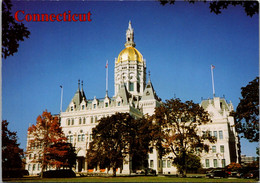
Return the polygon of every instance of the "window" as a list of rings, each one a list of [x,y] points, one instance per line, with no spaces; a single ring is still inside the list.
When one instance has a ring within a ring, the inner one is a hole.
[[[67,141],[68,143],[72,143],[73,141],[73,135],[69,135],[68,137],[67,135]]]
[[[158,166],[160,169],[161,165],[161,160],[158,160]]]
[[[211,138],[212,136],[212,131],[209,131],[209,134]]]
[[[209,159],[205,159],[205,166],[207,167],[211,166],[209,164]]]
[[[215,159],[213,160],[214,168],[218,167],[217,166],[217,159]]]
[[[36,159],[36,154],[34,154],[34,159]]]
[[[31,169],[31,164],[29,164],[28,167],[28,171],[32,170]]]
[[[40,166],[42,165],[38,164],[37,170],[40,170]]]
[[[166,168],[166,160],[163,160],[162,163],[162,168]]]
[[[85,109],[85,105],[82,105],[82,110],[84,110]]]
[[[122,103],[118,102],[118,106],[122,105],[120,104]]]
[[[79,119],[79,124],[83,123],[82,122],[82,119],[80,117]]]
[[[84,134],[80,134],[79,136],[78,134],[78,141],[80,142],[84,142],[85,140],[85,135]]]
[[[167,160],[167,168],[170,168],[171,166],[171,161],[169,160]]]
[[[226,165],[225,159],[222,159],[222,167],[224,168]]]
[[[98,120],[97,119],[97,116],[95,116],[95,124]]]
[[[68,125],[70,125],[70,119],[68,119]]]
[[[81,135],[78,135],[78,141],[81,141]]]
[[[217,139],[217,131],[213,131],[215,132],[213,134],[216,139]]]
[[[198,147],[195,148],[197,154],[201,153],[200,152],[200,148]]]
[[[223,139],[223,131],[219,131],[219,139]]]
[[[93,117],[91,117],[91,123],[93,123]]]
[[[212,152],[215,153],[216,153],[216,146],[212,146]]]
[[[34,165],[33,163],[33,171],[35,171],[36,167],[35,163]]]
[[[71,111],[73,111],[73,106],[71,106]]]
[[[105,105],[105,107],[108,107],[108,102],[106,102]]]
[[[74,125],[74,119],[72,119],[71,125]]]
[[[153,168],[154,166],[154,161],[152,160],[150,160],[150,168]]]
[[[84,117],[83,119],[83,124],[87,123],[86,122],[86,119]]]
[[[29,155],[29,159],[32,159],[32,155],[30,153]]]
[[[223,153],[224,153],[224,145],[221,145],[220,148],[220,152]]]
[[[129,91],[134,91],[134,83],[130,82],[129,85]]]
[[[96,104],[95,105],[94,103],[93,108],[96,109]]]

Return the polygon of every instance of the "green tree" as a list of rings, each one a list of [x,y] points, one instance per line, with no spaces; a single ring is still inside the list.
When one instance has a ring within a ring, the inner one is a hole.
[[[2,3],[2,58],[5,58],[11,55],[12,55],[18,51],[19,43],[19,41],[24,41],[24,38],[29,38],[30,33],[27,28],[28,27],[25,27],[23,23],[17,23],[11,13],[12,4],[10,0],[3,0]]]
[[[186,155],[185,159],[185,163],[187,164],[183,165],[184,164],[180,162],[184,160],[183,159],[182,155],[179,156],[174,158],[173,164],[176,166],[179,171],[181,171],[183,168],[183,166],[187,168],[187,170],[197,170],[202,167],[200,157],[197,155],[193,153],[189,152]]]
[[[259,77],[257,77],[246,86],[241,88],[241,92],[242,98],[240,98],[240,101],[238,105],[234,114],[234,116],[236,124],[236,129],[242,136],[243,137],[247,139],[251,142],[259,142]]]
[[[60,125],[59,118],[58,116],[52,116],[50,112],[44,111],[41,115],[37,117],[36,125],[33,125],[28,128],[28,138],[27,155],[30,157],[33,153],[35,157],[28,159],[33,159],[32,162],[41,163],[42,167],[42,176],[45,169],[46,171],[47,165],[54,167],[58,169],[62,167],[69,167],[75,165],[75,161],[72,162],[72,165],[68,163],[72,160],[68,160],[70,155],[73,160],[74,156],[71,152],[72,150],[70,145],[65,141],[67,140],[64,134]]]
[[[93,140],[90,144],[89,152],[88,150],[87,154],[88,162],[90,166],[97,165],[108,167],[113,169],[113,176],[116,176],[116,168],[122,167],[123,163],[126,163],[132,159],[134,167],[140,167],[143,162],[147,161],[147,154],[149,151],[150,135],[148,127],[149,127],[149,122],[143,118],[138,120],[136,120],[127,113],[117,113],[112,116],[100,119],[99,124],[92,130],[92,134]]]
[[[144,117],[143,118],[137,119],[132,121],[131,126],[130,133],[131,139],[130,143],[131,147],[130,155],[132,158],[132,170],[136,170],[144,168],[148,168],[148,153],[153,151],[152,150],[152,144],[151,144],[153,137],[152,135],[153,125],[152,121]]]
[[[210,123],[209,114],[198,104],[196,104],[191,101],[187,101],[184,103],[179,99],[172,99],[170,100],[166,100],[163,104],[156,108],[155,113],[153,116],[153,120],[156,126],[154,131],[158,135],[154,138],[157,147],[160,151],[161,156],[166,155],[173,154],[174,165],[175,164],[179,170],[180,174],[184,177],[186,176],[186,171],[189,167],[190,160],[196,161],[196,157],[195,152],[198,154],[204,150],[208,151],[210,146],[206,144],[209,142],[213,142],[216,140],[208,134],[210,133],[203,133],[202,135],[198,128],[200,125]]]
[[[17,141],[17,132],[11,132],[8,128],[9,121],[8,123],[7,120],[3,120],[2,123],[2,163],[3,177],[8,176],[8,171],[15,170],[19,170],[21,167],[22,169],[23,162],[22,164],[23,150],[18,146],[20,145]],[[12,176],[16,176],[14,175],[9,175]]]
[[[236,6],[242,6],[246,14],[251,17],[254,15],[259,13],[259,2],[257,1],[251,0],[239,1],[221,0],[221,1],[219,0],[215,1],[211,1],[209,4],[210,13],[211,12],[218,14],[222,13],[222,10],[227,9],[229,5]],[[160,1],[162,5],[164,5],[168,3],[170,4],[174,4],[175,2],[175,0],[158,0]],[[191,3],[199,2],[203,2],[207,3],[207,1],[205,0],[200,1],[198,0],[185,0]]]

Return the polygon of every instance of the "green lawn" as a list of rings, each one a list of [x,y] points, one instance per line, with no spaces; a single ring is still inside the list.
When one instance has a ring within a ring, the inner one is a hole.
[[[38,177],[27,177],[19,179],[11,178],[13,179],[4,179],[4,182],[9,182],[7,181],[14,182],[257,182],[256,180],[252,179],[244,179],[228,178],[230,179],[224,178],[216,178],[212,179],[206,178],[182,178],[174,177],[154,176],[139,176],[135,177],[86,177],[66,178],[44,178],[42,179]]]

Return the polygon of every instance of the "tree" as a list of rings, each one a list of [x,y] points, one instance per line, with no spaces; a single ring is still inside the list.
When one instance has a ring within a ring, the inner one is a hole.
[[[186,155],[185,159],[186,163],[186,166],[187,170],[197,170],[202,167],[200,159],[201,158],[193,153],[189,152]],[[181,166],[183,166],[181,162],[183,159],[182,155],[178,157],[175,157],[173,163],[177,168],[179,170],[180,170],[184,167]]]
[[[37,117],[36,125],[33,125],[28,128],[28,139],[27,154],[29,157],[29,159],[32,159],[31,155],[34,154],[32,162],[36,162],[41,163],[42,169],[42,176],[43,174],[43,170],[47,169],[47,165],[54,167],[58,169],[62,167],[72,167],[75,162],[73,159],[75,159],[74,154],[70,152],[73,151],[72,146],[65,142],[67,140],[60,126],[59,117],[57,116],[52,116],[50,112],[44,111],[41,115]],[[70,158],[72,158],[72,163]]]
[[[150,149],[149,148],[150,139],[149,136],[150,135],[148,127],[149,127],[148,121],[143,118],[138,120],[136,120],[127,113],[117,113],[109,117],[102,118],[97,126],[92,130],[92,134],[93,140],[90,144],[90,147],[87,153],[88,162],[90,166],[97,165],[108,167],[108,169],[113,168],[113,176],[116,176],[116,168],[122,167],[123,163],[129,163],[133,158],[133,162],[134,167],[137,167],[147,160],[147,154]]]
[[[157,148],[161,151],[160,154],[163,155],[169,155],[173,154],[172,158],[174,163],[183,177],[187,176],[186,175],[186,170],[190,167],[189,162],[196,161],[197,156],[195,154],[200,154],[203,150],[208,151],[209,149],[208,142],[213,142],[216,140],[207,133],[200,134],[197,126],[211,122],[209,115],[199,104],[195,104],[191,101],[187,101],[183,104],[180,99],[172,99],[170,100],[166,100],[163,104],[156,108],[155,113],[153,116],[153,120],[155,123],[157,129],[154,131],[158,134],[155,139]]]
[[[130,155],[132,158],[132,169],[135,170],[142,169],[144,166],[144,168],[148,168],[148,153],[153,151],[152,150],[152,145],[151,143],[153,138],[152,134],[153,126],[152,121],[151,121],[148,116],[147,118],[143,117],[144,118],[137,119],[132,121],[130,125],[131,129],[130,133],[131,139],[130,143],[131,147]]]
[[[222,10],[227,9],[229,5],[236,6],[242,6],[244,9],[246,14],[251,17],[254,15],[259,13],[259,3],[260,2],[251,0],[239,1],[221,0],[222,1],[216,0],[218,1],[213,1],[209,3],[209,8],[211,13],[212,12],[218,15],[218,14],[222,13]],[[175,0],[158,0],[160,1],[162,5],[164,5],[168,3],[170,4],[174,4],[175,2]],[[199,0],[185,0],[191,3],[199,2]],[[202,1],[206,2],[208,1],[204,0]]]
[[[75,148],[74,148],[71,143],[61,142],[60,142],[52,145],[50,145],[49,152],[46,158],[50,161],[55,161],[54,165],[59,169],[60,167],[72,169],[74,166],[75,168],[77,155],[75,152]]]
[[[8,128],[9,121],[8,123],[7,120],[3,120],[2,123],[2,169],[4,173],[3,174],[4,177],[8,175],[4,175],[9,173],[8,172],[8,171],[20,169],[22,168],[23,162],[22,164],[23,150],[18,146],[20,145],[17,141],[18,137],[17,136],[17,132],[11,132]]]
[[[29,38],[30,33],[27,28],[28,27],[25,27],[23,23],[17,23],[11,13],[12,4],[10,0],[3,0],[2,3],[2,58],[5,58],[11,55],[12,55],[18,51],[19,43],[19,41],[24,41],[24,38]]]
[[[236,171],[240,169],[242,169],[242,167],[239,163],[231,162],[227,167],[228,170],[232,171]]]
[[[242,136],[243,137],[247,139],[251,142],[258,142],[259,140],[259,77],[256,77],[253,81],[249,82],[249,83],[246,87],[242,87],[241,90],[241,94],[242,96],[234,114],[234,116],[236,124],[236,129]]]

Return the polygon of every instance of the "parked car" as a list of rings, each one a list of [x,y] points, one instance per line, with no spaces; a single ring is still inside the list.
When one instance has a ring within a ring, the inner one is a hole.
[[[259,179],[259,170],[254,170],[250,171],[242,176],[244,177],[242,178],[254,178]]]
[[[206,175],[207,177],[212,178],[216,177],[220,177],[224,178],[228,176],[228,173],[226,171],[222,170],[213,170],[209,171]]]

